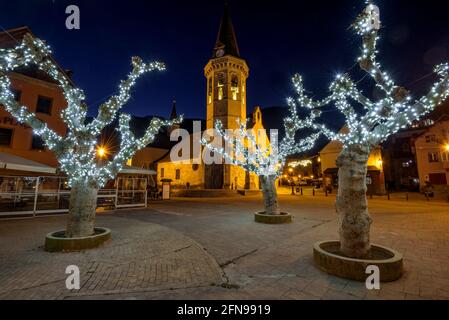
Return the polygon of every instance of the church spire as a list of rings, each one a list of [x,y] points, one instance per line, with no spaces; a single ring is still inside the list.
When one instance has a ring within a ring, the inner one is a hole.
[[[176,101],[177,100],[173,100],[172,108],[170,116],[170,120],[175,120],[173,119],[177,118]],[[173,131],[180,128],[180,127],[179,123],[175,123],[168,127],[167,131],[167,135],[170,136]]]
[[[219,30],[213,54],[213,58],[220,57],[226,55],[231,55],[240,58],[240,54],[232,22],[231,17],[229,13],[229,7],[226,1],[224,11],[221,21]]]
[[[177,116],[176,104],[176,100],[173,100],[172,108],[170,116],[170,120],[174,120]]]

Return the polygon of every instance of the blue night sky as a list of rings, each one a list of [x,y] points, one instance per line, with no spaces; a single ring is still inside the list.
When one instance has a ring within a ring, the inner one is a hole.
[[[169,116],[172,99],[176,97],[178,112],[190,117],[205,117],[205,82],[203,68],[212,54],[223,8],[223,1],[171,1],[146,1],[130,0],[124,1],[0,0],[0,27],[6,29],[28,25],[37,36],[47,41],[53,49],[55,58],[63,67],[74,71],[74,80],[87,94],[91,114],[95,113],[97,105],[116,91],[119,81],[130,71],[130,56],[138,55],[147,60],[157,59],[166,62],[168,69],[164,74],[153,73],[142,78],[133,93],[133,97],[123,111],[137,115],[152,115]],[[358,0],[335,1],[321,0],[307,1],[280,0],[276,1],[229,1],[231,13],[242,57],[246,59],[251,71],[248,83],[248,112],[256,105],[264,107],[285,104],[285,98],[292,93],[289,78],[295,72],[302,72],[309,90],[315,92],[317,96],[324,95],[330,82],[338,72],[344,72],[352,67],[359,50],[360,40],[348,27],[364,6],[364,1]],[[422,94],[434,78],[428,76],[435,64],[449,60],[449,5],[447,0],[378,0],[383,24],[380,60],[398,82]],[[81,30],[66,30],[65,25],[65,7],[71,4],[78,5],[81,12]]]

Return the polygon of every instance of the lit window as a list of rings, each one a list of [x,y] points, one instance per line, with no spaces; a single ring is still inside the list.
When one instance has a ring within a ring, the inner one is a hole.
[[[218,100],[222,100],[223,99],[224,85],[224,78],[223,74],[219,74],[218,78],[218,82],[217,86],[218,90]]]
[[[442,159],[442,161],[449,161],[449,152],[443,152],[441,153]]]
[[[231,81],[231,88],[232,96],[233,100],[237,100],[237,96],[239,92],[239,81],[237,76],[235,75],[233,75]]]
[[[437,152],[429,152],[428,155],[428,159],[430,163],[432,163],[439,162],[439,157]]]
[[[208,81],[208,103],[211,103],[212,101],[212,95],[213,89],[212,82],[212,78],[209,78]]]
[[[427,135],[429,136],[425,136],[426,142],[427,143],[435,142],[436,140],[436,139],[435,135]]]

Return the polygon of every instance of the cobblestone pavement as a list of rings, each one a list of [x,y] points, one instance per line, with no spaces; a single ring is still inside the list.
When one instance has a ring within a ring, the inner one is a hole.
[[[78,253],[47,253],[42,249],[43,240],[46,233],[60,229],[66,217],[56,217],[17,221],[0,221],[0,299],[61,299],[87,296],[93,298],[98,295],[113,295],[155,290],[170,290],[182,288],[218,285],[224,282],[222,271],[213,258],[208,254],[193,240],[169,228],[146,222],[137,223],[133,221],[112,216],[99,216],[97,224],[113,229],[113,240],[97,249]],[[70,292],[65,288],[66,270],[67,265],[77,265],[80,269],[81,289]]]
[[[149,209],[120,211],[115,213],[99,215],[97,224],[113,229],[114,240],[102,248],[78,254],[47,254],[39,247],[44,233],[54,230],[63,223],[63,217],[16,221],[0,221],[0,241],[11,245],[0,248],[0,298],[153,299],[449,299],[449,204],[435,202],[376,199],[368,201],[373,218],[372,239],[374,243],[391,247],[404,254],[405,274],[399,281],[381,284],[381,290],[368,291],[363,284],[330,276],[316,269],[312,260],[312,246],[316,240],[337,239],[337,220],[333,206],[334,198],[321,196],[296,196],[280,195],[282,209],[293,214],[294,222],[288,225],[266,225],[253,223],[253,213],[261,208],[261,199],[256,197],[217,199],[180,199],[164,202],[152,202]],[[65,275],[62,267],[73,263],[84,267],[81,292],[69,293],[64,288]]]

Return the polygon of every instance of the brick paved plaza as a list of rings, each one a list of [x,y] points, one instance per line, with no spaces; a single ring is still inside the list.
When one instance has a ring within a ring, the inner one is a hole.
[[[312,245],[316,240],[337,239],[337,222],[333,207],[334,197],[281,195],[282,210],[293,213],[294,221],[291,225],[262,225],[253,222],[253,213],[262,207],[258,196],[212,199],[178,199],[165,202],[152,202],[149,209],[130,210],[98,214],[97,225],[112,228],[114,239],[99,249],[78,253],[46,253],[42,247],[45,233],[64,228],[65,216],[44,217],[33,219],[0,221],[0,299],[307,299],[449,299],[449,204],[442,202],[427,202],[421,199],[370,200],[370,208],[373,218],[372,239],[374,243],[391,247],[404,254],[405,274],[398,282],[382,284],[380,291],[368,291],[363,284],[333,277],[317,270],[312,264]],[[72,264],[79,266],[81,274],[81,290],[70,292],[65,287],[65,268]]]

